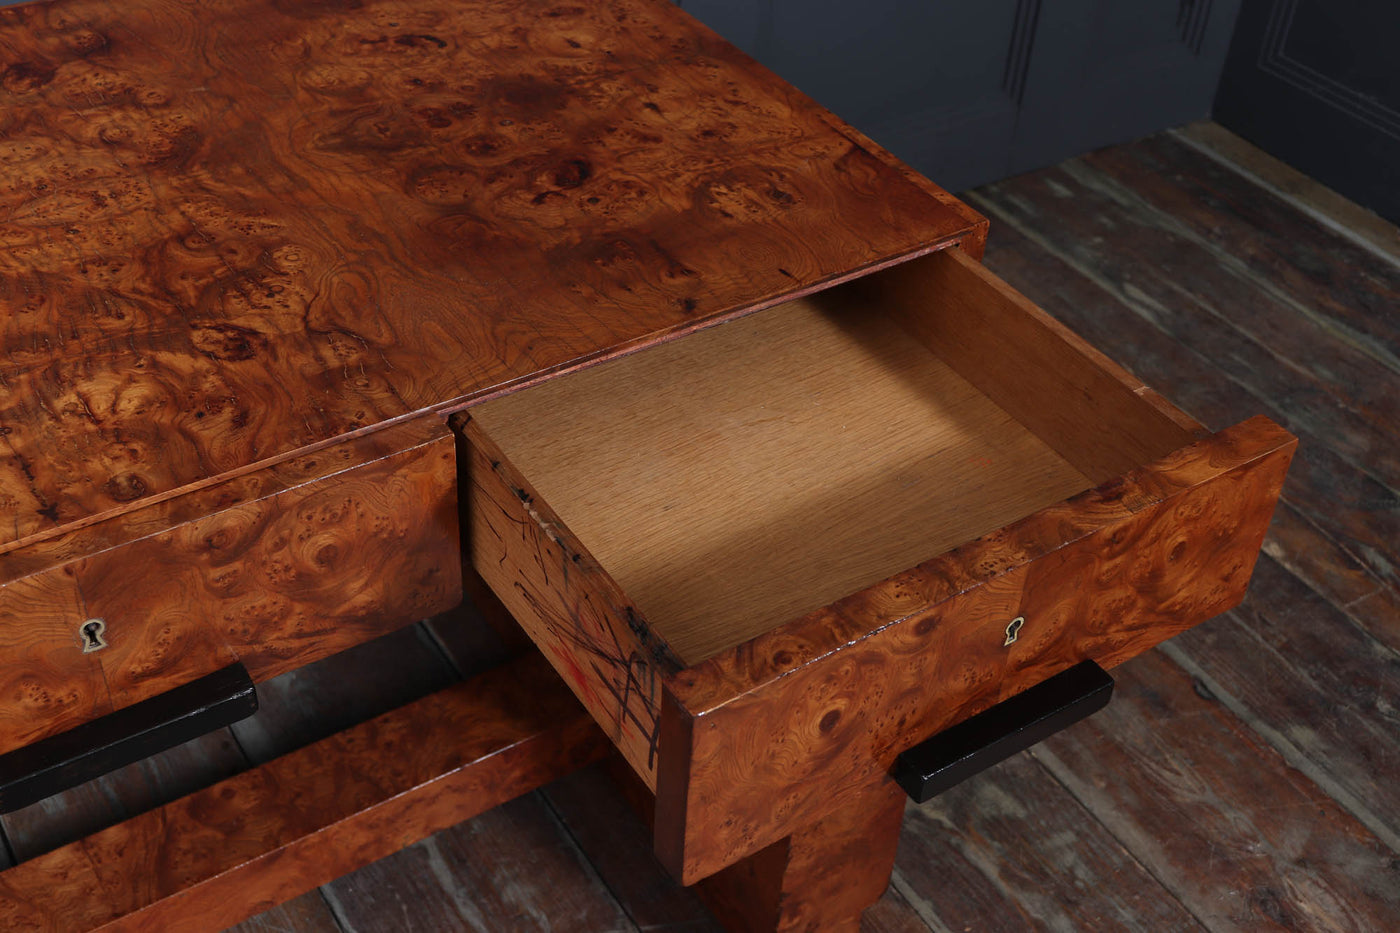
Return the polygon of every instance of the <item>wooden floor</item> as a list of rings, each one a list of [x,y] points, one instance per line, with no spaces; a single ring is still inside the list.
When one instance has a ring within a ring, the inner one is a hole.
[[[866,931],[1059,930],[1400,930],[1400,234],[1209,124],[1110,149],[968,193],[969,201],[993,219],[987,265],[1209,426],[1218,428],[1263,411],[1302,438],[1283,500],[1244,606],[1117,670],[1118,692],[1107,710],[924,806],[908,809],[893,885],[862,926]],[[647,834],[600,772],[586,771],[450,830],[236,927],[241,931],[702,931],[719,929],[695,899],[667,878],[649,857]],[[264,708],[254,719],[2,820],[7,856],[21,859],[429,691],[490,662],[496,647],[467,616],[439,619],[260,687]]]

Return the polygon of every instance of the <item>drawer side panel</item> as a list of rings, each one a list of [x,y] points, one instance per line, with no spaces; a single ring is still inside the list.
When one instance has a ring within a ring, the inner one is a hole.
[[[648,629],[637,610],[610,577],[508,461],[489,436],[465,416],[459,416],[460,455],[465,470],[459,484],[467,500],[465,537],[473,567],[525,630],[649,787],[655,789],[661,679],[680,668],[669,647]]]
[[[661,752],[666,762],[658,788],[657,845],[659,856],[686,883],[692,883],[791,833],[805,821],[839,807],[890,766],[898,752],[1086,658],[1111,667],[1236,604],[1243,596],[1296,441],[1264,419],[1254,419],[1166,459],[874,587],[675,678]],[[824,653],[806,654],[826,627],[861,629],[871,634]],[[770,652],[789,662],[804,653],[810,659],[785,675],[769,676],[762,658]],[[1068,506],[1102,518],[1099,528],[1084,533],[1058,514]],[[882,613],[923,599],[923,608],[880,623]],[[1016,641],[1006,645],[1008,622],[1023,617]],[[996,558],[1003,551],[1016,555],[1009,566]],[[746,666],[760,675],[745,683]]]

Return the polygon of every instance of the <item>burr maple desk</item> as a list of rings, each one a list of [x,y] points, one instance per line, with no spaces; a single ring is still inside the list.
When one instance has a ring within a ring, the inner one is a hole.
[[[53,748],[95,767],[80,740],[184,702],[230,672],[258,682],[452,606],[479,573],[540,652],[0,874],[0,927],[205,930],[231,923],[614,750],[629,766],[654,821],[658,857],[737,930],[848,927],[887,884],[903,796],[887,775],[900,752],[1084,660],[1110,666],[1232,605],[1243,595],[1294,441],[1263,418],[1212,435],[1015,293],[979,265],[986,222],[667,3],[354,0],[55,0],[0,10],[0,753],[39,769],[5,786],[18,795],[55,776]],[[811,884],[836,859],[840,881]]]

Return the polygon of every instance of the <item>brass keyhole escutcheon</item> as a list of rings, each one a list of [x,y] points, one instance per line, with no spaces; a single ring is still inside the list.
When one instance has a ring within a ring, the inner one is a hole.
[[[105,630],[105,621],[100,618],[94,618],[83,623],[80,627],[80,636],[82,640],[84,653],[90,653],[107,647],[108,643],[103,637]]]
[[[1019,632],[1025,622],[1025,618],[1021,616],[1012,620],[1007,626],[1005,630],[1006,637],[1004,642],[1004,646],[1009,646],[1016,642],[1019,636]]]

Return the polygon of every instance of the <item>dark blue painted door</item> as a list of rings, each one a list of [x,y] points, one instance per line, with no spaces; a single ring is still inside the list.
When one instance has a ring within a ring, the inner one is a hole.
[[[1391,220],[1400,224],[1400,15],[1397,0],[1246,0],[1216,103],[1217,119],[1240,135]]]

